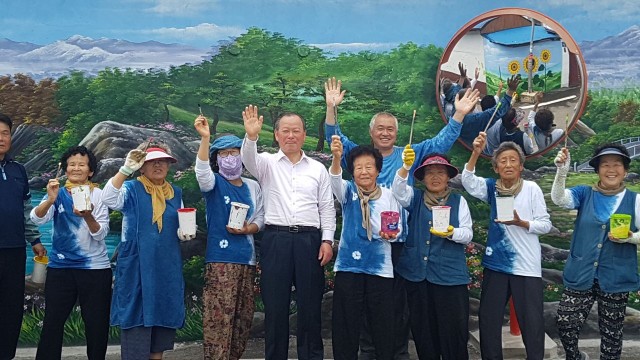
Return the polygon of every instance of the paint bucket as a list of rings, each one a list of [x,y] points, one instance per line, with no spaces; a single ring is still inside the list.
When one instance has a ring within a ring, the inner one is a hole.
[[[447,232],[450,221],[450,214],[451,206],[433,206],[432,209],[433,219],[432,226],[436,231],[443,232]]]
[[[399,221],[400,213],[393,211],[382,211],[381,214],[381,231],[386,234],[397,234],[399,231]]]
[[[48,262],[48,256],[37,256],[33,258],[34,262],[33,270],[31,276],[31,281],[35,283],[44,284],[46,279],[47,268]]]
[[[497,215],[496,219],[500,221],[509,221],[515,219],[513,214],[514,210],[514,196],[496,196],[496,205]]]
[[[182,208],[178,210],[178,214],[179,226],[180,230],[184,235],[189,236],[196,236],[196,208]]]
[[[90,196],[91,196],[90,185],[80,185],[71,188],[71,192],[73,201],[73,207],[79,211],[91,210],[92,206]]]
[[[236,202],[231,202],[231,206],[229,218],[227,226],[231,228],[238,229],[243,229],[247,214],[250,206],[245,204]]]
[[[625,239],[629,237],[630,226],[631,222],[631,215],[625,214],[613,214],[610,219],[610,230],[611,234],[614,238],[621,239]]]

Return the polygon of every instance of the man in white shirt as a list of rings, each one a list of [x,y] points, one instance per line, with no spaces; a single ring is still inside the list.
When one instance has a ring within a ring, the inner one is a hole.
[[[306,135],[305,119],[294,113],[283,113],[276,121],[273,132],[281,149],[275,154],[257,153],[257,139],[263,123],[263,117],[258,115],[258,108],[250,105],[242,112],[246,134],[241,150],[242,161],[246,168],[259,182],[263,190],[266,228],[260,245],[261,293],[265,308],[265,359],[288,359],[289,311],[292,284],[295,284],[297,304],[297,354],[299,359],[322,359],[324,353],[321,332],[321,303],[324,287],[324,265],[330,261],[333,255],[332,246],[335,229],[335,211],[328,172],[323,164],[306,156],[302,149]]]

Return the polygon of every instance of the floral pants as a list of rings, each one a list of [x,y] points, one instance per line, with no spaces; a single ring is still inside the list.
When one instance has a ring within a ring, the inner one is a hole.
[[[253,290],[255,266],[225,263],[207,263],[205,273],[205,284],[203,292],[204,309],[203,314],[204,359],[239,359],[244,352],[249,336],[253,318],[254,305]]]
[[[559,304],[558,311],[557,325],[561,341],[566,353],[566,360],[582,359],[578,346],[579,333],[590,312],[594,302],[598,301],[598,321],[601,338],[600,351],[600,360],[607,360],[620,359],[622,350],[623,328],[626,306],[629,297],[629,293],[608,293],[601,291],[597,280],[590,290],[580,291],[565,288]]]

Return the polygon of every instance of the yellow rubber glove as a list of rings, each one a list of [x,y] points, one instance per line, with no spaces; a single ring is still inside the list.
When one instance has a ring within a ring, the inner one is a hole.
[[[405,146],[405,147],[402,154],[403,166],[405,169],[409,170],[415,161],[415,151],[412,149],[410,144],[409,144]]]
[[[454,227],[450,225],[449,225],[446,232],[443,232],[435,230],[432,226],[430,229],[430,233],[436,236],[440,237],[447,238],[452,236],[454,231]]]

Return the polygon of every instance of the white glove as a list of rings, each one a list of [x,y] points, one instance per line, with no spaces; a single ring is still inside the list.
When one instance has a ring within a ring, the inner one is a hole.
[[[142,150],[138,149],[133,149],[128,153],[124,164],[119,171],[125,175],[130,176],[134,172],[142,167],[145,161],[146,156],[146,152]]]
[[[569,170],[571,161],[570,153],[568,151],[566,155],[565,155],[561,149],[554,160],[554,162],[558,169],[558,172],[563,174],[567,174]]]
[[[182,233],[181,229],[179,228],[178,227],[177,234],[177,235],[181,242],[182,241],[188,241],[193,239],[197,236],[195,234],[191,235],[186,234]],[[196,232],[197,230],[197,225],[196,227]]]

